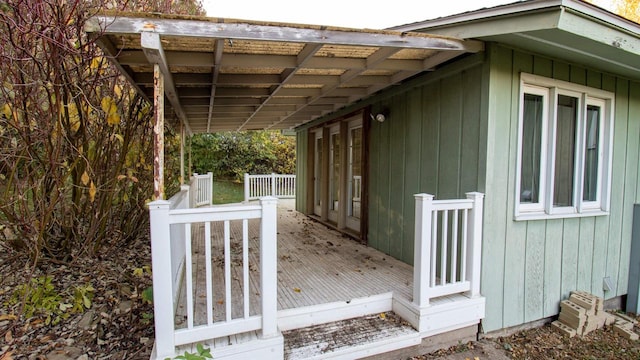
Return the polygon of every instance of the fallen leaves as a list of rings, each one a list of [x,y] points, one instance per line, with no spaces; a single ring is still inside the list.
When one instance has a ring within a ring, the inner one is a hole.
[[[301,289],[296,287],[297,288],[293,288],[293,291],[297,293],[300,293],[302,290]]]
[[[68,266],[46,264],[32,276],[38,277],[42,275],[39,271],[44,271],[55,280],[51,283],[59,293],[65,289],[93,289],[93,298],[89,297],[87,291],[81,292],[75,297],[81,308],[90,305],[92,311],[68,311],[70,315],[67,319],[56,324],[45,324],[44,317],[39,315],[29,318],[17,315],[18,307],[2,307],[0,312],[0,360],[29,359],[44,359],[55,353],[72,349],[78,350],[67,358],[104,359],[108,355],[110,359],[148,359],[153,345],[153,305],[144,299],[144,289],[151,288],[150,267],[144,265],[150,263],[149,243],[142,239],[133,243],[127,248],[119,248],[116,254],[105,254],[103,259],[82,258],[82,265]],[[7,264],[3,271],[7,276],[0,277],[0,304],[4,304],[15,291],[16,286],[29,280],[29,274],[20,262],[10,265],[8,258],[11,254],[0,251],[0,264]],[[133,275],[136,268],[142,269],[143,276]],[[64,308],[72,304],[60,303]],[[91,288],[86,283],[91,279]],[[141,342],[144,337],[149,340]],[[149,299],[153,295],[149,292]]]

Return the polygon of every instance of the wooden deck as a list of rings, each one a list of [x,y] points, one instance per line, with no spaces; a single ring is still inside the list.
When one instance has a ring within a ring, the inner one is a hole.
[[[410,310],[413,290],[413,267],[358,242],[294,210],[294,200],[280,200],[278,207],[278,272],[277,276],[278,292],[278,328],[285,334],[298,334],[289,330],[313,327],[325,324],[333,329],[341,320],[359,318],[366,319],[368,315],[394,311],[402,318],[408,319],[417,316]],[[225,255],[223,223],[212,224],[211,232],[211,264],[213,303],[213,322],[222,322],[260,314],[260,224],[259,220],[247,220],[248,260],[243,260],[243,221],[230,221],[229,226],[229,252]],[[348,358],[360,354],[375,354],[417,344],[423,338],[468,326],[474,326],[484,315],[484,298],[471,299],[460,293],[431,299],[430,305],[421,316],[429,322],[420,325],[424,330],[393,333],[389,339],[377,338],[353,333],[353,339],[362,339],[360,346],[349,343],[334,346]],[[258,330],[203,341],[203,346],[211,348],[217,359],[236,359],[253,358],[268,353],[275,359],[294,359],[310,345],[299,341],[297,346],[289,346],[284,354],[282,336],[263,338]],[[194,326],[207,324],[205,233],[203,225],[193,226],[191,243],[194,310]],[[175,324],[177,329],[186,328],[186,292],[183,280],[178,297]],[[178,353],[195,351],[194,344],[179,346]],[[248,304],[244,304],[245,292],[243,283],[248,283]],[[230,304],[225,303],[225,295],[229,288],[232,295]],[[230,271],[231,284],[225,284],[225,271]],[[229,258],[230,268],[225,269],[225,256]],[[334,356],[322,353],[318,358]]]
[[[278,311],[288,310],[329,303],[342,302],[348,303],[355,299],[390,293],[411,299],[413,270],[411,266],[364,245],[293,210],[293,200],[281,200],[278,209]],[[206,323],[204,235],[202,228],[195,228],[192,242],[195,310],[196,317],[195,325]],[[232,318],[242,317],[244,313],[242,281],[243,273],[242,250],[242,221],[230,223],[231,232],[232,292]],[[248,221],[249,240],[250,315],[256,315],[260,309],[259,288],[259,221]],[[224,252],[221,225],[212,229],[213,294],[224,294]],[[183,285],[181,290],[177,309],[176,328],[184,327],[186,293]],[[226,305],[222,296],[214,305],[214,320],[224,319],[226,315]]]

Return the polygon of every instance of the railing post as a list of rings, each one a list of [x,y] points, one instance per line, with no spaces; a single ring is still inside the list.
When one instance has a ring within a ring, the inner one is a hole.
[[[429,283],[431,267],[430,265],[431,259],[431,249],[432,205],[434,196],[429,194],[415,194],[415,234],[414,257],[414,280],[413,303],[420,308],[429,306]]]
[[[244,201],[245,203],[249,201],[249,195],[250,195],[249,191],[250,187],[249,181],[249,175],[250,174],[246,173],[244,175]]]
[[[293,189],[293,190],[291,194],[290,195],[294,197],[296,196],[296,177],[297,179],[296,175],[293,175],[292,179],[293,187],[292,185]]]
[[[208,182],[208,199],[209,205],[212,205],[213,203],[213,176],[212,172],[209,172],[207,173],[209,181]]]
[[[275,173],[271,173],[271,192],[270,196],[275,197],[277,197],[276,188],[276,175]]]
[[[262,210],[261,229],[260,252],[261,276],[262,312],[262,336],[266,338],[274,336],[278,334],[277,325],[277,203],[277,199],[272,197],[265,197],[260,199]]]
[[[189,208],[195,208],[196,206],[196,200],[195,196],[197,189],[197,180],[194,176],[190,176],[190,185],[189,204]]]
[[[152,261],[152,276],[153,282],[155,337],[157,356],[161,358],[175,355],[173,299],[172,284],[170,230],[169,219],[170,201],[158,200],[149,203],[150,219],[150,226]]]
[[[470,212],[469,217],[467,256],[467,272],[466,276],[470,283],[469,297],[474,298],[480,296],[481,261],[483,224],[483,202],[484,194],[477,192],[470,192],[466,194],[467,199],[473,200],[473,207]]]
[[[183,203],[180,206],[180,208],[190,208],[191,204],[190,195],[191,197],[190,185],[184,184],[183,183],[180,187],[180,191],[182,192],[186,192],[186,193],[182,200]]]

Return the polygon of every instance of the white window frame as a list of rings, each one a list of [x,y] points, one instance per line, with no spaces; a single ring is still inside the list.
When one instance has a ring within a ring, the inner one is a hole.
[[[518,138],[515,193],[515,220],[545,219],[590,216],[607,215],[610,208],[610,202],[614,119],[614,93],[567,82],[529,74],[522,73],[520,80],[519,108],[518,113]],[[573,202],[571,206],[553,206],[556,148],[555,144],[558,94],[578,98],[578,122],[576,126],[573,178]],[[523,135],[524,94],[540,95],[543,99],[543,111],[541,141],[539,195],[537,203],[520,203]],[[585,160],[586,124],[587,107],[592,105],[600,108],[597,181],[596,201],[583,201]]]

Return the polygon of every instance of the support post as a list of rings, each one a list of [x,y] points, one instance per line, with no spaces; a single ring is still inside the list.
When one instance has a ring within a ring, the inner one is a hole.
[[[185,131],[184,126],[181,121],[180,124],[180,185],[183,185],[185,182]]]
[[[244,175],[244,201],[245,203],[249,201],[250,189],[249,179],[249,175],[250,174],[246,173]]]
[[[431,265],[430,267],[431,256],[432,208],[434,196],[431,194],[415,194],[415,229],[414,260],[414,278],[413,303],[419,308],[423,308],[429,306],[429,280],[431,277]]]
[[[165,198],[164,187],[164,95],[164,77],[158,64],[154,64],[154,126],[153,131],[154,153],[154,200],[161,200]]]
[[[260,200],[262,208],[261,230],[260,251],[261,276],[262,314],[262,335],[264,339],[278,335],[277,322],[277,204],[278,200],[273,197],[265,197]]]
[[[469,216],[468,239],[468,243],[467,248],[468,252],[467,259],[467,272],[466,277],[471,282],[468,294],[470,298],[475,298],[480,296],[481,263],[482,253],[483,214],[483,202],[484,194],[477,192],[470,192],[466,194],[467,199],[473,200],[473,207],[470,212]]]
[[[187,173],[190,174],[191,174],[193,169],[192,160],[192,136],[189,136],[188,158],[188,169]]]
[[[169,218],[170,202],[163,200],[157,200],[149,203],[150,219],[150,228],[152,260],[152,271],[154,302],[154,317],[156,350],[158,358],[171,357],[175,356],[173,298],[172,281],[171,251]]]

